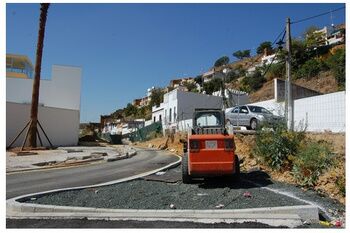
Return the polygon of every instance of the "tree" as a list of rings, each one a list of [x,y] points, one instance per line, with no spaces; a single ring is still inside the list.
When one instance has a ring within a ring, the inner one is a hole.
[[[339,49],[333,54],[335,55],[330,56],[326,61],[327,66],[329,67],[334,76],[338,82],[338,86],[339,90],[344,90],[345,88],[345,69],[346,71],[345,64],[345,49]]]
[[[324,45],[325,45],[326,35],[322,32],[315,32],[319,30],[319,28],[315,26],[312,26],[308,28],[304,33],[305,44],[307,48],[311,48],[318,47]]]
[[[197,90],[197,86],[196,86],[195,82],[185,82],[184,85],[187,89],[188,91],[192,92],[196,90]]]
[[[163,101],[163,97],[164,93],[162,89],[160,88],[156,88],[154,89],[153,89],[150,98],[151,96],[151,99],[149,105],[152,106],[159,106]]]
[[[47,12],[50,4],[48,3],[41,3],[39,25],[38,39],[37,46],[36,54],[35,71],[35,75],[33,83],[32,101],[30,117],[31,121],[29,128],[28,134],[29,146],[33,148],[38,147],[36,142],[38,131],[37,127],[38,121],[38,108],[39,94],[40,80],[41,70],[42,54],[44,43],[45,28],[47,16]]]
[[[129,116],[136,115],[138,111],[137,107],[136,107],[130,103],[129,102],[124,110],[124,112],[125,116]]]
[[[214,63],[214,67],[218,67],[229,64],[230,59],[228,58],[230,57],[224,56],[222,57],[215,61],[217,62]]]
[[[204,86],[203,86],[205,93],[210,95],[214,92],[217,91],[219,91],[222,86],[222,79],[216,78],[214,78],[208,82],[204,83]]]
[[[237,51],[232,54],[232,55],[238,59],[241,60],[244,58],[249,58],[250,56],[250,50],[239,50]]]
[[[262,42],[258,47],[256,51],[258,55],[259,54],[263,54],[265,49],[267,49],[268,53],[269,52],[273,51],[272,44],[270,41],[264,41],[266,42]]]
[[[202,75],[197,75],[199,76],[196,76],[194,80],[197,84],[202,85],[203,81],[203,79]]]
[[[256,91],[257,90],[261,88],[266,81],[265,77],[263,76],[259,70],[257,70],[251,76],[247,76],[244,78],[243,78],[241,82],[242,88],[241,90],[248,92]]]
[[[228,82],[230,82],[238,78],[239,78],[239,72],[236,70],[231,70],[227,73],[225,81]]]

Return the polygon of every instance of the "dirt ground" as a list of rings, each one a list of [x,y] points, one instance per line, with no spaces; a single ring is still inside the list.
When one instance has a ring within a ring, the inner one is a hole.
[[[339,201],[340,203],[345,204],[345,199],[339,190],[337,183],[337,179],[345,176],[345,134],[336,134],[328,132],[323,133],[308,133],[307,137],[314,140],[323,140],[329,142],[336,157],[334,165],[323,174],[319,178],[318,182],[314,188],[317,191]],[[292,175],[289,171],[282,172],[274,171],[261,163],[258,159],[253,156],[252,149],[255,143],[255,135],[249,135],[235,134],[236,153],[241,161],[241,170],[243,171],[262,170],[268,173],[271,177],[274,180],[291,184],[297,185]],[[171,136],[166,137],[156,138],[146,142],[134,143],[134,145],[146,148],[152,148],[168,150],[179,155],[182,155],[182,143],[180,142],[180,138],[186,138],[186,134],[175,134],[172,141]]]

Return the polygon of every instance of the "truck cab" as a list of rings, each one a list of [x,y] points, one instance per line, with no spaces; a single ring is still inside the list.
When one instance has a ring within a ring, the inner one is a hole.
[[[195,109],[193,117],[193,127],[188,136],[187,140],[184,144],[184,153],[182,163],[182,177],[183,183],[191,183],[193,178],[201,177],[205,177],[233,175],[238,175],[240,172],[238,156],[235,153],[235,149],[234,136],[228,134],[225,125],[225,113],[220,109]]]

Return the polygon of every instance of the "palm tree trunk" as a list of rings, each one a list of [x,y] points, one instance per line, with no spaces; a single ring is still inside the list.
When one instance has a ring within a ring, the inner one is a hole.
[[[35,75],[33,83],[32,100],[30,118],[31,118],[31,122],[29,130],[29,146],[33,148],[37,147],[37,131],[38,113],[39,91],[40,83],[41,67],[42,57],[43,45],[45,30],[45,26],[47,17],[47,13],[50,3],[41,3],[39,28],[38,37],[36,56],[35,69]]]

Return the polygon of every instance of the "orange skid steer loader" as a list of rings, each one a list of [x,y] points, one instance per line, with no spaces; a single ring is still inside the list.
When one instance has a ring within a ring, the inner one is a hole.
[[[240,172],[240,168],[238,156],[235,153],[235,144],[233,135],[229,135],[225,127],[225,115],[223,111],[219,109],[195,109],[193,120],[193,127],[186,141],[183,141],[184,147],[184,153],[182,161],[182,177],[183,183],[191,183],[194,178],[218,176],[238,176]]]

